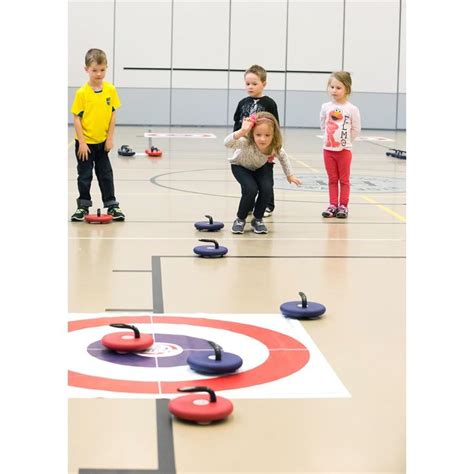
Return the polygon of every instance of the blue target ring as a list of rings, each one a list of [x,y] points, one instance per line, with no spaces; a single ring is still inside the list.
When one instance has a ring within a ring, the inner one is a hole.
[[[103,346],[99,340],[92,343],[87,347],[87,351],[91,356],[104,361],[115,364],[136,367],[152,368],[161,367],[170,367],[187,366],[187,358],[196,350],[200,351],[202,350],[209,351],[209,342],[205,339],[189,336],[173,334],[154,334],[154,344],[149,350],[139,353],[132,353],[122,354],[109,350]]]

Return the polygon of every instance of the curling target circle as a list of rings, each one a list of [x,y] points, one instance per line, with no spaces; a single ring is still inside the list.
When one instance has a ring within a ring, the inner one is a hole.
[[[204,379],[207,386],[214,390],[230,390],[268,383],[288,376],[302,369],[310,359],[309,350],[299,341],[283,333],[269,329],[243,323],[196,317],[166,316],[152,316],[150,321],[150,316],[127,316],[125,317],[107,317],[83,320],[71,321],[68,328],[70,332],[88,328],[95,328],[115,322],[139,323],[165,325],[173,325],[176,332],[176,324],[182,327],[191,326],[197,329],[228,331],[238,336],[244,336],[253,340],[266,347],[268,353],[266,359],[257,366],[234,374],[203,379],[198,377],[195,373],[187,373],[193,378],[184,380],[168,380],[166,376],[159,380],[126,380],[119,378],[112,378],[82,373],[74,370],[69,370],[69,386],[88,389],[119,392],[153,394],[176,393],[177,388],[186,385],[201,385]],[[163,361],[167,358],[151,357],[149,359]],[[141,370],[143,366],[136,369]]]

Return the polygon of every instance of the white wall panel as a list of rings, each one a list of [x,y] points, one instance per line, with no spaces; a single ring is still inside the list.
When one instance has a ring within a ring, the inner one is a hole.
[[[91,48],[98,48],[104,50],[107,55],[108,61],[108,73],[106,80],[113,82],[113,39],[114,17],[114,0],[93,0],[89,1],[73,0],[69,0],[68,7],[68,85],[71,87],[79,87],[87,81],[88,77],[84,70],[85,61],[84,60],[86,52]]]
[[[399,78],[399,92],[406,93],[406,3],[404,0],[402,3],[401,27],[400,50],[400,55]]]
[[[258,64],[268,70],[285,70],[286,40],[286,28],[287,4],[286,0],[261,1],[233,0],[231,14],[230,69],[246,69],[253,64]]]
[[[330,74],[310,74],[292,73],[288,73],[287,82],[287,89],[297,91],[327,91],[327,84]]]
[[[173,27],[173,68],[209,68],[226,69],[228,65],[229,13],[229,0],[205,1],[174,0]]]
[[[267,71],[267,84],[265,90],[271,89],[274,90],[285,90],[285,74],[283,73],[270,72],[269,74]],[[242,89],[243,94],[247,94],[245,89],[244,76],[244,72],[230,72],[230,83],[229,85],[230,89]],[[250,64],[246,69],[252,65]]]
[[[346,0],[346,29],[344,51],[344,69],[353,74],[353,90],[360,92],[389,92],[396,93],[397,89],[399,14],[399,0],[374,0],[370,1],[352,0]]]
[[[142,87],[149,88],[170,86],[170,71],[155,71],[123,70],[127,67],[171,68],[171,0],[151,0],[145,1],[117,0],[115,27],[115,84],[119,87]]]
[[[227,90],[228,78],[228,72],[189,71],[173,71],[172,84],[174,88],[205,89],[223,89]]]
[[[343,26],[343,0],[322,1],[318,0],[290,0],[288,18],[288,53],[287,66],[288,70],[321,71],[332,71],[341,69],[342,62]]]

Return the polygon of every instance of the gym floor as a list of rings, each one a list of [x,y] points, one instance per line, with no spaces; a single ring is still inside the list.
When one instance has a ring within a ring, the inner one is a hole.
[[[301,190],[285,184],[280,164],[275,164],[275,213],[265,220],[270,232],[266,235],[253,234],[248,223],[243,236],[230,233],[241,191],[231,172],[223,142],[230,129],[207,127],[117,127],[111,156],[117,197],[127,221],[103,225],[69,222],[69,309],[70,313],[139,312],[205,313],[277,314],[281,302],[297,299],[298,290],[329,308],[324,318],[301,323],[351,395],[351,398],[234,399],[234,413],[229,420],[205,427],[167,419],[166,400],[131,398],[69,398],[69,474],[130,473],[182,474],[239,473],[317,473],[400,474],[405,472],[405,184],[406,161],[384,155],[388,148],[405,149],[406,132],[364,130],[353,149],[351,198],[348,220],[322,218],[328,198],[319,129],[285,129],[283,140],[295,173],[306,183]],[[204,219],[206,213],[225,223],[225,229],[212,236],[229,249],[229,257],[213,262],[193,256],[192,249],[204,235],[194,229],[193,222]],[[144,134],[149,131],[188,134],[212,133],[217,138],[152,138],[153,144],[163,150],[162,158],[117,156],[117,148],[125,143],[140,154],[150,145]],[[69,216],[74,212],[77,194],[75,157],[73,149],[74,129],[69,127]],[[152,257],[160,256],[161,276],[159,292],[152,280]],[[94,176],[91,211],[101,206],[100,193]]]

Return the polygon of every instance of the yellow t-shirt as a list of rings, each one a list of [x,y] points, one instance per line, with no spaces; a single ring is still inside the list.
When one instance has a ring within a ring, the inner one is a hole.
[[[120,100],[113,84],[107,82],[103,82],[102,87],[102,91],[98,92],[94,91],[88,82],[76,91],[75,98],[70,111],[75,115],[81,116],[81,123],[86,143],[93,144],[101,143],[106,140],[112,113],[121,106]]]

